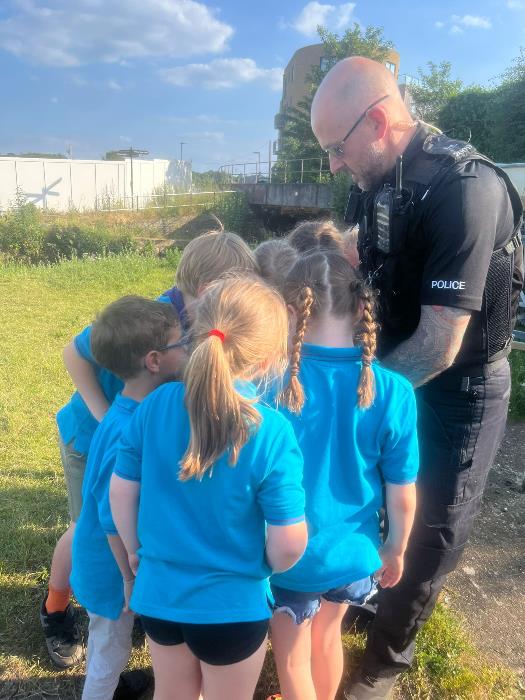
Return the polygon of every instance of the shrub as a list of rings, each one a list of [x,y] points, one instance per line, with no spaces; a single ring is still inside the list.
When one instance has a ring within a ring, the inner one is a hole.
[[[42,227],[38,210],[33,204],[22,203],[6,213],[0,220],[0,250],[8,260],[19,260],[30,263],[35,263],[40,261],[44,234]]]
[[[44,238],[42,253],[42,260],[48,262],[56,262],[62,258],[69,259],[76,257],[81,257],[125,252],[129,252],[136,249],[136,244],[129,233],[114,234],[103,228],[78,225],[71,226],[56,224],[47,229]]]

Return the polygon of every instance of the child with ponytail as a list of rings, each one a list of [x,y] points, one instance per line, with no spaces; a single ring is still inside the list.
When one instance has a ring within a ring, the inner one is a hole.
[[[288,274],[282,290],[295,328],[291,351],[288,383],[281,395],[283,413],[291,420],[304,457],[304,483],[309,540],[305,554],[295,566],[270,578],[275,605],[272,623],[272,644],[284,700],[334,700],[343,674],[341,623],[349,604],[361,605],[375,592],[376,580],[383,587],[395,586],[403,572],[403,558],[415,510],[415,482],[418,466],[415,397],[407,380],[374,362],[376,339],[373,293],[342,254],[324,250],[300,257]],[[380,548],[378,512],[382,505],[383,482],[385,486],[390,532]]]
[[[192,335],[194,346],[184,373],[184,383],[167,385],[154,392],[140,405],[123,437],[111,485],[111,505],[115,523],[137,574],[130,607],[141,615],[150,648],[155,677],[155,700],[196,700],[201,690],[206,700],[251,700],[264,658],[270,611],[267,599],[267,583],[270,573],[285,570],[298,561],[307,543],[301,454],[290,423],[276,410],[258,403],[253,380],[282,376],[286,367],[288,320],[285,306],[278,292],[257,279],[226,279],[209,286],[196,304]]]

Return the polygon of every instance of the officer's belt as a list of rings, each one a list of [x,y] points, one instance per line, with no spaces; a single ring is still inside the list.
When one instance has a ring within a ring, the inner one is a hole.
[[[424,385],[418,388],[422,390],[433,387],[451,391],[468,391],[473,379],[477,378],[482,379],[487,379],[504,363],[508,362],[506,355],[491,362],[477,365],[469,365],[457,367],[456,372],[454,367],[439,375]]]

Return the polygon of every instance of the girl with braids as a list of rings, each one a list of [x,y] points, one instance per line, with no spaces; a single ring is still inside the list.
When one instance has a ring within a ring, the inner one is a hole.
[[[344,253],[344,242],[343,237],[339,230],[332,220],[314,220],[312,221],[303,221],[296,225],[293,230],[289,233],[286,239],[290,246],[291,246],[301,254],[308,254],[317,251],[328,251]]]
[[[415,395],[407,380],[375,363],[376,329],[373,294],[343,255],[331,252],[317,252],[299,259],[290,271],[282,289],[295,329],[291,350],[288,382],[282,393],[282,411],[292,423],[305,460],[303,484],[305,491],[309,541],[305,554],[293,568],[270,578],[275,602],[272,624],[272,644],[284,700],[334,700],[344,670],[340,625],[349,605],[361,605],[375,592],[376,580],[386,588],[399,582],[403,568],[403,555],[413,520],[418,459]],[[383,481],[385,485],[390,533],[380,548],[378,512],[382,505]]]
[[[302,483],[302,457],[290,423],[276,410],[258,403],[253,380],[281,376],[286,368],[288,320],[285,306],[278,292],[257,279],[225,279],[209,286],[196,303],[192,333],[194,347],[184,372],[184,383],[172,383],[149,395],[137,410],[122,439],[111,486],[111,505],[115,523],[137,575],[129,607],[141,615],[151,654],[155,677],[155,700],[197,700],[201,690],[205,700],[251,700],[266,651],[266,636],[271,613],[267,600],[269,574],[290,568],[303,553],[307,540]]]

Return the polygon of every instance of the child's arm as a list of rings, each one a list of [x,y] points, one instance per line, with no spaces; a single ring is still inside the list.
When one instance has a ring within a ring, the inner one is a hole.
[[[375,575],[383,588],[394,587],[402,576],[404,564],[404,554],[406,549],[414,518],[416,503],[416,492],[415,483],[400,485],[386,482],[386,501],[389,529],[387,538],[379,553],[382,561],[382,565]]]
[[[94,368],[91,363],[81,356],[75,346],[75,342],[71,341],[65,348],[63,352],[63,358],[65,366],[74,384],[87,406],[89,410],[96,420],[100,422],[109,408],[108,402],[99,384]]]
[[[277,526],[273,525],[267,525],[266,556],[267,562],[274,573],[285,571],[291,568],[302,556],[306,548],[308,540],[308,536],[306,522],[304,521],[288,525]]]
[[[129,565],[132,572],[135,575],[138,567],[138,557],[137,552],[140,546],[137,534],[138,506],[140,490],[140,482],[124,479],[113,473],[110,485],[110,499],[112,515],[118,532],[121,538],[127,553]]]
[[[135,576],[129,564],[127,551],[119,535],[107,535],[108,542],[116,562],[119,568],[123,578],[124,588],[124,599],[125,597],[124,611],[129,611],[129,603],[135,579]]]

